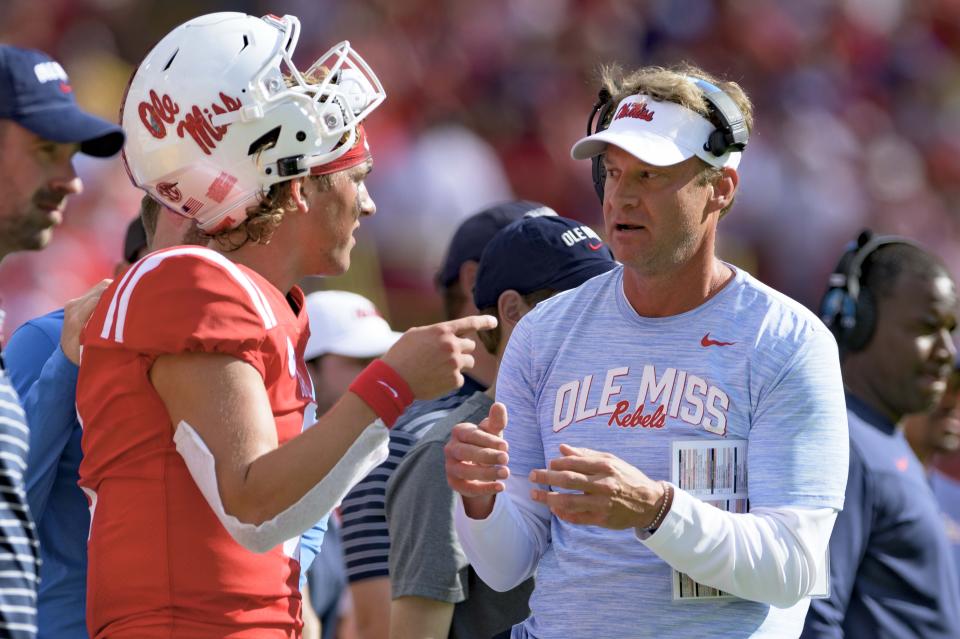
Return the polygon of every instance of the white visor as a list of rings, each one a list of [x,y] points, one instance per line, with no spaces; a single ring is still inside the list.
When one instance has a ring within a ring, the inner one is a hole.
[[[742,155],[741,151],[731,151],[719,157],[704,148],[710,135],[716,128],[711,122],[699,114],[679,104],[669,101],[658,101],[647,95],[641,94],[628,96],[618,104],[609,127],[601,132],[585,137],[574,144],[570,153],[575,160],[588,159],[603,153],[609,143],[618,147],[642,161],[655,166],[668,166],[684,161],[695,155],[714,167],[738,167]]]

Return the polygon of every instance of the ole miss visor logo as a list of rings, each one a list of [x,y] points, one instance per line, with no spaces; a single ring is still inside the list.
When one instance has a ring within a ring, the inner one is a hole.
[[[643,121],[651,122],[655,113],[648,108],[646,102],[622,103],[613,120],[618,120],[624,118],[631,118],[645,120]]]

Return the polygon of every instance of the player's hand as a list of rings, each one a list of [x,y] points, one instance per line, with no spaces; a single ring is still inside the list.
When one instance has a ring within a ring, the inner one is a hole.
[[[64,306],[64,318],[60,340],[61,349],[69,360],[79,366],[80,356],[80,346],[79,342],[80,334],[95,308],[103,292],[111,283],[112,279],[104,279],[81,296],[70,300]]]
[[[462,371],[474,367],[473,351],[477,348],[475,341],[463,336],[472,331],[493,329],[497,324],[496,318],[487,315],[466,317],[423,327],[411,328],[392,346],[382,359],[402,376],[417,399],[430,399],[462,386],[464,382]]]
[[[451,488],[462,495],[466,512],[471,518],[482,519],[492,512],[495,495],[505,489],[503,481],[509,476],[508,463],[508,444],[501,436],[507,423],[506,407],[501,403],[495,403],[491,408],[488,416],[479,425],[460,423],[453,428],[450,438],[444,449],[447,481]]]
[[[563,456],[550,461],[548,469],[534,469],[528,477],[533,483],[577,492],[570,493],[533,488],[530,495],[535,501],[547,505],[558,518],[574,524],[594,525],[611,529],[646,528],[654,521],[665,498],[664,485],[649,478],[641,471],[614,455],[585,448],[576,448],[562,443],[560,450]]]

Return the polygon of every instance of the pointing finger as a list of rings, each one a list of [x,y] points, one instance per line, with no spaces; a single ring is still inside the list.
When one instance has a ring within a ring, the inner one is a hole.
[[[489,315],[477,315],[452,320],[445,322],[446,326],[457,335],[460,336],[467,332],[481,330],[491,330],[497,326],[497,319]]]

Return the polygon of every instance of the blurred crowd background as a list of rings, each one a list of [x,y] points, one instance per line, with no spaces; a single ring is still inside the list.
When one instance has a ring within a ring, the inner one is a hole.
[[[541,201],[600,230],[601,210],[591,185],[589,163],[570,160],[569,147],[582,134],[598,88],[597,71],[601,63],[670,64],[686,60],[741,83],[755,102],[756,125],[741,167],[741,191],[732,213],[721,222],[721,255],[809,306],[815,306],[844,244],[863,227],[915,237],[960,271],[960,83],[960,1],[944,0],[235,0],[1,0],[0,42],[43,49],[64,64],[82,107],[115,120],[129,75],[153,44],[176,25],[199,14],[221,10],[298,15],[304,27],[295,58],[302,69],[338,41],[348,38],[380,76],[389,98],[368,121],[376,167],[368,183],[379,208],[376,217],[360,226],[352,271],[343,277],[307,286],[358,290],[376,301],[398,329],[438,319],[440,304],[431,282],[453,230],[462,219],[490,203],[514,197]],[[13,255],[0,266],[0,297],[7,314],[6,335],[26,319],[56,308],[113,271],[127,223],[137,212],[140,192],[131,186],[118,157],[105,161],[77,155],[77,169],[85,183],[85,194],[73,199],[48,251]]]

